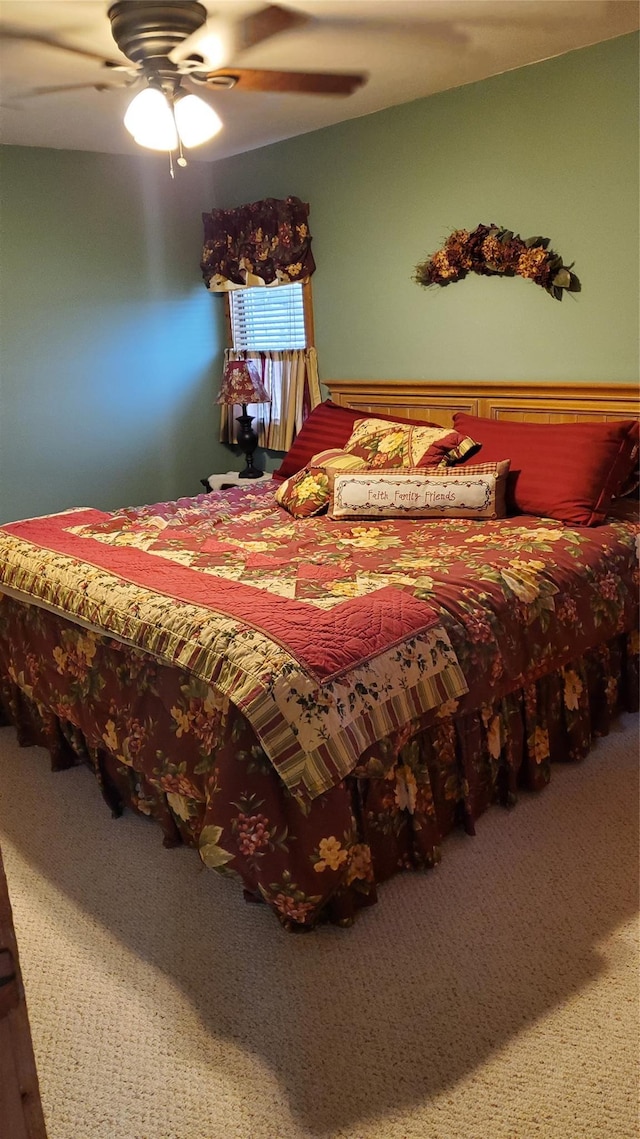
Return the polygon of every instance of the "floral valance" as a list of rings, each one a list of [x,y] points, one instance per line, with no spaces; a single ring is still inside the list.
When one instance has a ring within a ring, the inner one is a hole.
[[[204,242],[201,266],[205,282],[209,291],[222,292],[244,287],[286,284],[307,278],[315,269],[308,223],[309,206],[294,196],[283,199],[270,198],[228,210],[219,209],[203,214]]]

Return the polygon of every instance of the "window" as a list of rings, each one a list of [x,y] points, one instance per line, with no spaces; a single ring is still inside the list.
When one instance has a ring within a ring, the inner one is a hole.
[[[313,343],[310,282],[305,281],[269,288],[256,287],[232,291],[227,294],[229,305],[229,336],[231,347],[236,351],[270,351],[303,349]]]
[[[225,353],[226,360],[247,358],[254,361],[270,399],[268,404],[248,405],[248,413],[258,419],[257,428],[261,445],[277,451],[287,451],[309,411],[321,401],[314,336],[311,284],[308,280],[272,287],[256,286],[225,292],[228,348]],[[224,404],[221,408],[221,442],[234,442],[234,409]]]

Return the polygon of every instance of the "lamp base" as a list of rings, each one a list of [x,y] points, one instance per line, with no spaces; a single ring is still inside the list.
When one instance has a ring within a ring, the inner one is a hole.
[[[245,404],[242,405],[243,413],[235,419],[239,425],[237,436],[237,442],[245,457],[246,463],[245,469],[239,473],[238,477],[242,479],[257,479],[264,473],[253,465],[253,455],[258,443],[258,436],[251,426],[253,416],[248,415]]]
[[[248,462],[247,465],[243,471],[239,472],[238,478],[243,479],[255,479],[262,478],[264,472],[258,468],[254,467],[252,463]]]

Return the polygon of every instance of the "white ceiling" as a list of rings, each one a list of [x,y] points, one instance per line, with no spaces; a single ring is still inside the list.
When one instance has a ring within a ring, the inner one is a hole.
[[[313,16],[305,26],[280,34],[247,51],[233,62],[246,67],[366,72],[368,82],[348,98],[222,91],[209,95],[225,124],[220,136],[191,154],[206,160],[223,157],[475,81],[638,29],[640,8],[636,0],[281,0],[280,5]],[[86,89],[34,96],[34,88],[65,84],[118,82],[117,74],[105,72],[100,63],[47,45],[13,39],[0,40],[0,143],[131,154],[138,149],[121,124],[124,111],[132,96],[130,91]],[[0,0],[0,25],[118,58],[107,15],[110,0]],[[209,12],[237,17],[262,6],[249,0],[203,0]]]

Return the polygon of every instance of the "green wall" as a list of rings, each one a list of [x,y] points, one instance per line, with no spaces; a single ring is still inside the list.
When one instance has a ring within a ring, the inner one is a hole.
[[[297,195],[309,202],[317,270],[313,285],[321,378],[360,378],[638,381],[638,37],[633,35],[209,165],[193,163],[171,182],[163,159],[3,147],[0,400],[0,521],[86,503],[104,508],[197,493],[201,475],[239,465],[216,441],[218,416],[211,397],[218,381],[222,344],[222,302],[205,293],[199,271],[202,211],[273,196]],[[528,280],[473,277],[445,289],[423,290],[411,281],[413,270],[456,227],[472,228],[480,222],[495,222],[524,234],[544,234],[581,277],[583,292],[558,303]]]
[[[425,379],[584,380],[638,380],[638,330],[638,36],[634,34],[535,65],[326,129],[218,164],[227,206],[262,196],[278,197],[293,191],[311,204],[310,225],[318,268],[312,282],[321,377]],[[451,229],[474,229],[479,222],[494,222],[527,236],[541,232],[580,276],[583,292],[558,302],[529,280],[471,277],[447,288],[422,289],[411,281],[414,266],[440,247]]]
[[[474,380],[635,381],[638,377],[638,37],[634,34],[432,97],[396,107],[219,163],[215,180],[227,205],[294,192],[311,204],[310,223],[318,269],[312,281],[321,377]],[[527,280],[471,277],[453,286],[424,290],[411,281],[413,270],[455,228],[473,228],[479,223],[497,223],[524,235],[543,234],[568,263],[573,261],[584,291],[558,302]]]
[[[133,158],[33,148],[2,148],[0,319],[0,521],[55,511],[74,505],[91,505],[107,509],[128,503],[151,502],[199,493],[199,477],[211,473],[218,414],[212,397],[222,345],[221,307],[204,289],[199,268],[202,240],[201,211],[212,206],[210,167],[194,163],[171,180],[165,160],[148,154]]]

